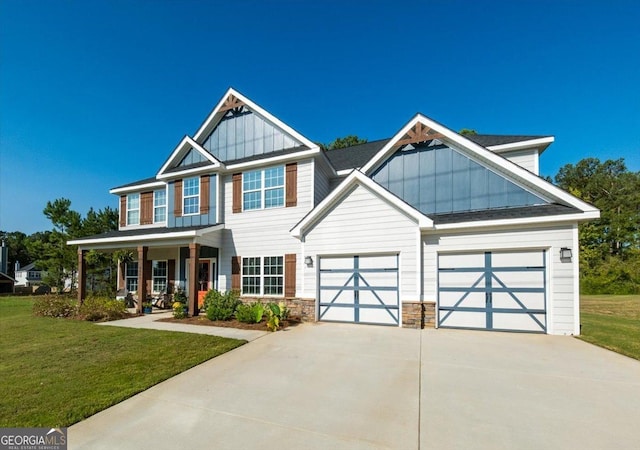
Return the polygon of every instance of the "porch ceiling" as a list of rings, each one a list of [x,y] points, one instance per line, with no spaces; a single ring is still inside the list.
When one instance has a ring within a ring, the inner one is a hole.
[[[81,250],[99,249],[103,250],[135,247],[139,246],[156,247],[163,247],[181,245],[186,245],[190,243],[199,243],[206,244],[219,235],[224,228],[223,224],[180,227],[169,228],[165,227],[143,228],[113,231],[68,241],[67,245],[78,245]]]

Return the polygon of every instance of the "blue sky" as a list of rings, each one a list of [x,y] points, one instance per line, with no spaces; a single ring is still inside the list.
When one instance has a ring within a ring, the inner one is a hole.
[[[192,135],[230,85],[314,141],[326,142],[351,133],[373,140],[391,136],[418,111],[455,130],[472,128],[486,134],[553,134],[557,140],[540,158],[541,175],[555,175],[561,166],[591,156],[603,159],[624,157],[630,170],[640,171],[640,2],[632,1],[388,1],[149,1],[98,0],[34,1],[1,0],[0,5],[0,230],[30,233],[53,228],[41,212],[47,201],[66,196],[83,216],[89,208],[117,207],[117,198],[107,192],[112,187],[154,175],[185,134]]]

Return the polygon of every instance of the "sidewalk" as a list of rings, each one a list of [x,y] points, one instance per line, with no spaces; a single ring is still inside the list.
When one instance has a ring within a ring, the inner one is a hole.
[[[252,341],[261,337],[268,333],[267,331],[247,330],[200,325],[193,325],[168,322],[158,322],[159,319],[168,318],[172,316],[172,311],[154,311],[154,313],[132,318],[100,323],[99,325],[161,330],[168,331],[173,331],[211,335],[248,341]]]

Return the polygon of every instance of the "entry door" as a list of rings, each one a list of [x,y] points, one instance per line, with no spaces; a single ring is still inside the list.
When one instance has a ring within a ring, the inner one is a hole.
[[[204,297],[209,290],[215,288],[215,283],[216,259],[199,259],[198,276],[198,300],[200,308],[204,302]]]

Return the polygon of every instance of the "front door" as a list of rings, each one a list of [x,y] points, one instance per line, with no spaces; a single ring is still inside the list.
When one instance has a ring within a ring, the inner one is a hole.
[[[210,290],[215,288],[215,282],[214,284],[215,277],[216,261],[214,257],[210,259],[199,259],[198,276],[198,303],[199,307],[202,307],[206,293]]]

